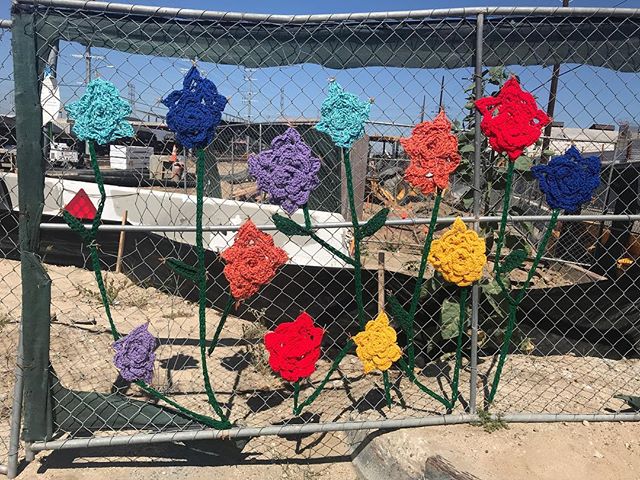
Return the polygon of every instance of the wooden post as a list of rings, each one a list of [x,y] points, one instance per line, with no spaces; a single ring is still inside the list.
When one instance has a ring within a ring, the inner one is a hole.
[[[385,251],[379,251],[378,254],[378,308],[379,312],[384,311],[385,303]]]
[[[117,257],[115,271],[115,273],[121,273],[122,261],[124,250],[126,234],[125,230],[121,230],[119,238]],[[127,217],[129,211],[125,210],[122,217],[121,225],[124,226],[127,224]]]

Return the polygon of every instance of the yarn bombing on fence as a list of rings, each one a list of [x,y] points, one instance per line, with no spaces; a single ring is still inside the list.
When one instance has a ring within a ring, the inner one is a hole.
[[[545,165],[536,165],[531,168],[531,172],[539,181],[540,189],[545,195],[548,205],[553,209],[562,209],[569,213],[577,213],[583,204],[589,202],[600,183],[601,160],[599,156],[583,157],[575,146],[571,146],[563,155],[554,157]]]
[[[321,121],[314,127],[319,131],[329,135],[337,146],[348,149],[352,146],[353,143],[363,136],[365,131],[364,124],[369,118],[371,102],[361,100],[355,95],[345,91],[335,80],[329,84],[329,92],[321,107]]]
[[[532,94],[521,89],[519,81],[515,77],[511,77],[504,84],[496,96],[489,96],[476,100],[475,105],[483,117],[480,125],[483,133],[488,137],[491,148],[498,153],[506,153],[511,161],[515,161],[523,152],[525,148],[534,144],[541,136],[542,128],[551,121],[547,114],[538,107]]]
[[[145,323],[137,327],[127,335],[122,337],[114,342],[113,346],[116,352],[114,358],[114,363],[124,380],[131,382],[142,380],[149,384],[152,381],[155,358],[156,338],[148,331],[148,324]]]
[[[439,239],[434,240],[427,260],[433,265],[434,269],[440,273],[446,281],[462,287],[468,286],[481,278],[483,269],[487,261],[485,253],[486,249],[485,241],[479,237],[475,231],[469,230],[460,218],[456,218],[451,228]]]
[[[221,256],[226,264],[223,271],[230,285],[231,293],[234,298],[239,301],[244,300],[256,293],[275,276],[276,270],[287,262],[288,257],[285,251],[275,245],[272,237],[266,233],[260,232],[251,220],[247,220],[238,231],[233,245],[222,252]]]
[[[302,139],[299,133],[293,128],[288,128],[284,134],[275,137],[271,143],[271,149],[265,150],[258,154],[250,156],[248,160],[248,171],[256,180],[258,189],[268,194],[270,203],[281,205],[286,212],[290,214],[307,203],[311,192],[319,185],[318,172],[321,166],[320,159],[314,156],[311,149]]]
[[[410,137],[399,139],[410,159],[410,163],[405,172],[405,178],[409,184],[418,189],[425,195],[431,194],[438,188],[443,189],[448,186],[449,177],[460,164],[461,157],[458,151],[458,141],[456,136],[451,133],[452,125],[442,109],[433,121],[425,121],[415,126]]]
[[[393,327],[390,326],[388,317],[385,312],[381,311],[375,319],[369,321],[365,326],[365,330],[358,333],[353,339],[356,345],[356,353],[363,365],[365,375],[374,370],[385,371],[389,369],[395,361],[399,360],[402,354],[401,350],[397,343],[397,334]]]
[[[101,145],[107,144],[118,138],[134,136],[134,130],[126,119],[132,112],[131,106],[124,100],[120,96],[119,90],[112,83],[98,77],[88,84],[84,93],[80,99],[65,106],[68,115],[74,122],[72,129],[73,133],[81,140],[89,140],[94,141]]]
[[[201,76],[197,68],[193,65],[183,80],[183,89],[171,92],[162,102],[169,109],[166,117],[167,125],[176,135],[176,140],[183,146],[187,148],[203,147],[210,143],[214,137],[216,129],[221,121],[223,111],[227,104],[227,98],[219,94],[216,85],[210,80]]]
[[[269,354],[269,363],[273,371],[279,374],[285,381],[296,382],[301,379],[309,377],[316,370],[316,365],[321,353],[321,344],[324,333],[323,329],[314,325],[313,318],[303,311],[293,322],[287,322],[279,324],[274,331],[267,333],[264,338],[264,345]]]

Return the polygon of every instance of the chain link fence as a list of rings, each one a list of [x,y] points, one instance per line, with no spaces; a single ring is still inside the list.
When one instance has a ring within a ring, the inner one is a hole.
[[[63,106],[78,99],[91,79],[99,77],[112,81],[131,105],[135,136],[97,150],[108,194],[98,246],[114,320],[123,333],[145,322],[158,340],[153,386],[174,401],[196,412],[208,413],[198,354],[197,288],[168,269],[165,258],[194,259],[195,163],[188,151],[174,148],[161,99],[177,88],[194,62],[230,101],[215,139],[206,149],[207,167],[204,214],[210,330],[215,329],[228,294],[218,253],[231,245],[238,226],[248,217],[268,231],[291,258],[267,287],[233,311],[208,365],[217,395],[235,427],[232,436],[248,438],[237,447],[265,458],[339,458],[350,453],[348,430],[457,421],[488,407],[486,400],[507,320],[506,306],[487,279],[475,288],[464,339],[460,402],[450,413],[395,370],[390,371],[394,404],[386,407],[381,375],[366,375],[352,351],[331,376],[327,387],[302,416],[292,417],[293,388],[272,374],[261,339],[268,330],[306,310],[326,332],[317,372],[301,388],[302,399],[312,392],[345,342],[358,332],[352,269],[311,240],[275,233],[270,216],[280,210],[266,202],[247,171],[247,157],[267,148],[274,137],[293,125],[322,160],[321,185],[310,198],[311,217],[320,237],[347,256],[353,248],[340,155],[329,138],[314,129],[330,78],[361,98],[373,101],[365,138],[352,149],[357,209],[362,222],[386,206],[392,211],[386,226],[365,242],[363,296],[368,317],[378,314],[381,293],[392,294],[405,304],[411,297],[433,201],[414,192],[402,178],[408,160],[399,143],[417,122],[433,118],[442,106],[455,124],[463,161],[443,199],[437,233],[460,215],[489,239],[495,236],[504,188],[504,166],[475,128],[474,94],[490,95],[513,74],[555,120],[537,144],[518,160],[506,247],[526,249],[530,261],[510,275],[513,286],[520,285],[551,215],[528,169],[575,144],[582,152],[602,156],[601,189],[578,215],[562,216],[521,307],[510,353],[492,411],[541,420],[564,414],[586,415],[619,414],[629,406],[616,396],[640,392],[640,294],[639,105],[636,92],[640,62],[637,46],[640,13],[631,10],[507,9],[293,17],[214,13],[57,0],[16,2],[14,8],[35,48],[31,69],[37,73],[42,112],[43,208],[37,253],[51,281],[50,324],[36,335],[46,335],[50,363],[48,427],[39,438],[28,438],[30,450],[225,437],[171,410],[161,409],[141,389],[122,381],[112,363],[112,341],[86,248],[63,222],[60,212],[82,189],[96,205],[100,196],[88,163],[87,146],[75,138]],[[0,76],[2,126],[0,313],[3,385],[0,401],[0,454],[7,454],[12,381],[20,314],[19,204],[11,57],[8,32],[2,30]],[[416,320],[417,376],[423,384],[447,398],[456,348],[449,311],[456,292],[428,272]],[[25,399],[25,416],[34,415],[33,392]],[[291,217],[303,224],[301,211]]]

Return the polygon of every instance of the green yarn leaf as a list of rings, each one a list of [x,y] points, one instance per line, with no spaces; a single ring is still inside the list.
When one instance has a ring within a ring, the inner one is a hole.
[[[271,217],[277,229],[282,233],[288,236],[292,236],[296,235],[303,236],[309,236],[311,233],[303,226],[297,223],[289,218],[283,216],[276,213]]]
[[[408,313],[400,304],[397,299],[394,295],[389,295],[388,300],[392,317],[398,322],[405,332],[409,327],[410,317]]]
[[[507,273],[522,266],[527,257],[527,253],[522,249],[514,249],[506,256],[500,269],[500,272]]]
[[[85,241],[89,240],[90,232],[87,230],[82,222],[65,210],[63,210],[62,214],[63,218],[67,224],[71,229],[73,231],[82,237],[83,240]]]
[[[190,280],[195,282],[197,279],[197,275],[198,271],[195,267],[175,258],[171,257],[165,260],[166,265],[172,270],[179,275]]]
[[[389,208],[383,208],[372,217],[362,226],[360,230],[360,234],[361,238],[363,238],[375,234],[379,229],[383,227],[387,219],[389,212]]]

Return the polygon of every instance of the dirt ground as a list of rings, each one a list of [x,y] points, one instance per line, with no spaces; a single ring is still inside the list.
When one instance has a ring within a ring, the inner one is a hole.
[[[387,433],[374,439],[387,448],[392,461],[400,463],[409,471],[412,465],[416,467],[416,479],[423,478],[419,472],[430,458],[438,457],[468,476],[458,477],[465,480],[576,480],[640,480],[640,423],[574,423],[568,424],[510,424],[506,428],[488,434],[482,427],[463,425],[410,429]],[[180,479],[201,480],[214,478],[234,480],[273,479],[303,480],[320,479],[356,480],[357,475],[348,458],[330,460],[329,463],[298,464],[275,460],[266,464],[249,460],[237,466],[224,465],[227,461],[207,455],[206,449],[194,447],[188,455],[181,455],[185,447],[171,446],[144,447],[135,460],[117,451],[96,451],[43,453],[21,473],[20,479],[40,478],[44,480],[96,480],[106,478],[140,480]]]
[[[60,451],[39,456],[41,462],[30,465],[21,478],[31,478],[40,470],[44,479],[145,478],[272,478],[356,478],[349,461],[350,450],[341,433],[308,436],[300,442],[284,437],[256,438],[232,455],[211,452],[211,445],[149,447],[121,452],[83,450],[78,458]],[[560,340],[545,332],[528,332],[541,352],[546,341],[560,353],[545,357],[535,350],[528,355],[510,355],[503,373],[503,384],[492,411],[517,412],[589,413],[622,410],[625,402],[612,398],[614,394],[640,392],[640,362],[636,359],[613,359],[598,355],[592,345],[579,342],[559,348]],[[107,274],[107,283],[112,299],[114,320],[123,334],[145,321],[159,341],[153,386],[188,408],[210,415],[203,389],[197,342],[198,335],[197,306],[161,291],[132,284],[122,275]],[[109,393],[118,375],[112,363],[112,340],[91,272],[75,268],[46,265],[52,282],[51,360],[63,386],[75,390]],[[207,362],[216,392],[224,408],[231,412],[231,421],[239,425],[259,426],[292,420],[292,389],[270,373],[260,342],[265,331],[259,324],[231,317],[223,330],[220,345]],[[325,390],[307,410],[313,422],[413,417],[443,413],[443,407],[393,371],[389,375],[397,387],[392,408],[384,407],[380,375],[363,376],[358,358],[348,354]],[[605,457],[589,458],[589,462],[626,462],[628,448],[621,449],[617,461],[613,446],[597,442],[628,436],[629,447],[638,456],[639,425],[613,425],[607,437],[595,424],[588,432],[595,432],[592,437],[580,437],[582,426],[535,426],[519,440],[512,436],[524,426],[486,436],[476,428],[429,429],[428,432],[442,432],[437,449],[456,448],[461,458],[473,458],[467,449],[477,450],[478,462],[484,449],[472,446],[481,438],[492,444],[487,450],[517,458],[516,452],[550,448],[549,458],[563,459],[560,446],[564,440],[567,460],[576,452],[590,452],[591,446]],[[4,329],[0,345],[0,404],[10,404],[14,353],[17,339],[19,263],[0,259],[0,283],[7,286],[2,302]],[[453,361],[449,356],[419,372],[420,382],[447,396]],[[331,365],[331,352],[318,365],[312,384],[302,386],[301,399],[306,398]],[[460,380],[463,398],[454,413],[462,413],[468,394],[469,372],[466,362]],[[492,367],[494,358],[481,358],[479,389],[486,388],[485,376]],[[9,416],[0,415],[0,439],[7,440]],[[218,313],[211,309],[207,315],[209,332],[217,326]],[[137,401],[148,399],[135,387],[126,393]],[[487,470],[479,478],[500,479]],[[554,478],[516,475],[503,478]],[[125,429],[99,435],[131,432]],[[637,477],[584,477],[580,478],[633,478]],[[546,459],[541,452],[534,458]],[[239,462],[243,467],[228,466]]]

